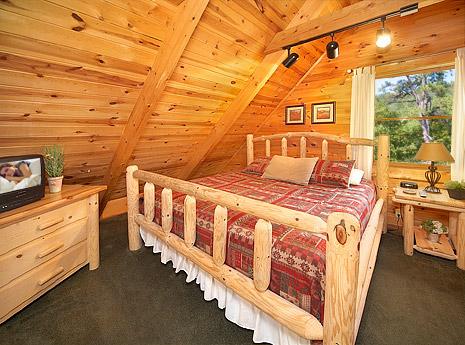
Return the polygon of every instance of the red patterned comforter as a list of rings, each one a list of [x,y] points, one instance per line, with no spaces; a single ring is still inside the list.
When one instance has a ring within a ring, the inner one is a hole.
[[[375,185],[371,181],[363,180],[360,186],[352,186],[348,189],[316,184],[305,186],[261,178],[257,175],[242,173],[226,173],[198,179],[191,181],[199,184],[311,214],[317,216],[326,221],[330,212],[346,212],[354,215],[361,221],[362,231],[366,226],[370,215],[376,201]],[[323,322],[325,281],[325,257],[326,241],[319,236],[297,230],[281,225],[273,224],[273,237],[271,277],[270,290],[307,311]],[[251,278],[253,274],[253,239],[254,229],[257,218],[234,210],[228,210],[228,232],[226,264]],[[214,204],[197,199],[197,236],[195,246],[212,256]],[[183,238],[183,210],[184,194],[173,192],[173,225],[172,232]],[[160,208],[161,188],[156,187],[155,222],[161,225],[161,212]]]

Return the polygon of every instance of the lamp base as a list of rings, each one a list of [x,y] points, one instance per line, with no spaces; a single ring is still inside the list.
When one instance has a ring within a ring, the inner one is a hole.
[[[428,169],[425,173],[425,177],[427,181],[430,184],[424,190],[430,193],[441,193],[440,189],[434,186],[440,181],[441,175],[437,170],[437,166],[436,168],[434,161],[431,161],[431,163]]]
[[[440,194],[441,192],[442,191],[438,188],[434,186],[426,186],[424,190],[429,193],[431,193]]]

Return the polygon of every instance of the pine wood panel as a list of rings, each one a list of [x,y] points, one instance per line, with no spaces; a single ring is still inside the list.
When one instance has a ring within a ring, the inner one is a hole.
[[[163,1],[148,2],[144,0],[131,1],[132,7],[125,7],[123,2],[96,0],[71,1],[67,0],[14,0],[0,3],[0,150],[3,155],[16,155],[42,152],[43,147],[54,143],[63,144],[65,152],[65,183],[102,183],[106,167],[109,163],[123,128],[138,96],[152,62],[166,33],[166,23],[170,21],[176,7]],[[139,11],[143,8],[153,12],[151,16]]]
[[[0,3],[0,151],[10,155],[40,152],[43,146],[58,142],[65,147],[65,182],[101,183],[112,158],[125,125],[163,42],[181,1],[155,0],[12,0]],[[301,8],[305,0],[211,0],[156,105],[128,162],[143,169],[179,176],[188,160],[221,120],[230,105],[243,89],[264,56],[264,51],[274,35],[287,27],[290,21]],[[462,0],[447,0],[442,4],[429,6],[413,17],[389,19],[387,25],[393,33],[396,45],[388,52],[374,51],[373,38],[377,25],[352,31],[337,37],[341,47],[341,56],[333,61],[323,60],[273,116],[269,115],[324,50],[326,39],[295,48],[302,58],[289,70],[280,67],[197,169],[195,177],[242,167],[245,163],[245,148],[241,149],[246,134],[252,132],[269,133],[288,128],[281,123],[284,105],[306,103],[308,113],[312,102],[337,99],[337,124],[311,127],[319,131],[341,134],[348,133],[350,106],[350,76],[345,73],[348,68],[394,60],[401,60],[407,56],[435,53],[462,45],[464,41],[463,26],[464,8]],[[311,1],[311,14],[316,18],[357,2],[348,0]],[[119,176],[113,198],[125,196],[124,177]],[[318,152],[320,143],[308,142],[307,155]],[[289,154],[298,154],[298,142],[288,141]],[[444,65],[444,58],[430,58],[437,66]],[[330,152],[330,157],[344,151],[343,147]],[[271,152],[279,152],[279,146],[272,142]],[[265,148],[256,144],[256,155]],[[385,73],[394,73],[395,68],[387,68]],[[308,129],[308,124],[291,130]]]
[[[211,0],[185,51],[153,113],[131,158],[131,164],[136,164],[142,169],[156,171],[167,171],[177,176],[188,158],[195,152],[196,145],[212,130],[212,126],[218,122],[230,104],[243,88],[263,56],[264,47],[275,32],[282,29],[292,17],[290,13],[297,12],[305,0],[293,1],[289,0],[283,1],[273,10],[281,19],[278,25],[267,17],[272,8],[268,6],[264,13],[255,2]],[[161,142],[164,138],[168,143],[157,147],[156,153],[147,154],[151,142]],[[124,194],[123,177],[120,175],[114,196]],[[183,151],[183,147],[188,147],[190,151]],[[172,155],[171,159],[164,158]]]
[[[294,84],[298,79],[289,70],[281,67],[238,119],[235,124],[196,172],[195,177],[232,169],[237,169],[245,164],[245,133],[265,133],[310,130],[339,134],[348,134],[350,123],[350,76],[347,72],[348,69],[388,61],[397,61],[398,69],[410,70],[421,63],[409,63],[401,62],[416,56],[429,55],[463,46],[465,39],[465,28],[463,22],[465,7],[462,0],[450,0],[424,8],[417,14],[401,18],[390,18],[386,24],[393,33],[393,45],[390,50],[380,53],[373,43],[374,37],[378,24],[371,25],[341,34],[337,38],[340,45],[340,56],[336,59],[323,61],[307,78],[275,115],[267,119],[267,115],[272,111],[272,106],[262,101],[276,95],[268,85],[273,82],[278,82],[283,78],[294,80]],[[336,100],[336,123],[329,125],[310,125],[311,103],[322,102]],[[306,125],[285,126],[284,121],[284,106],[306,103],[307,117]],[[440,66],[446,65],[444,57],[426,57],[423,65]],[[320,50],[324,48],[326,41],[303,45],[304,47],[313,46]],[[395,67],[382,67],[390,74]],[[285,93],[278,94],[276,101]],[[303,64],[299,69],[306,69]],[[220,159],[220,155],[227,158]],[[438,24],[447,22],[447,25]]]
[[[225,171],[237,170],[245,166],[245,135],[254,132],[259,135],[291,131],[303,131],[313,130],[321,132],[348,136],[350,131],[350,115],[351,75],[347,73],[347,69],[355,67],[361,63],[359,59],[351,59],[350,56],[360,54],[367,63],[376,63],[382,58],[376,55],[372,46],[371,55],[366,51],[368,46],[356,41],[353,35],[349,34],[339,38],[347,44],[341,44],[341,56],[333,61],[327,60],[316,68],[280,108],[275,115],[267,117],[272,107],[254,99],[249,107],[241,116],[233,127],[206,159],[194,177],[198,177]],[[419,26],[415,32],[419,32],[416,39],[410,30],[408,44],[392,47],[390,53],[395,63],[379,67],[381,77],[398,73],[444,68],[452,65],[454,53],[435,54],[431,49],[433,44],[436,51],[440,52],[460,46],[459,41],[465,41],[465,28],[462,20],[465,8],[462,1],[448,1],[422,10],[414,22],[425,26],[426,35]],[[336,101],[336,124],[314,125],[310,124],[311,104],[326,101]],[[412,180],[424,185],[423,178],[425,167],[411,166],[390,168],[390,188],[398,185],[401,180]],[[286,105],[306,104],[306,125],[284,125],[284,109]],[[400,37],[407,35],[406,30],[411,29],[410,24],[405,22],[408,17],[395,23],[389,23],[388,27]],[[447,214],[420,210],[417,213],[416,222],[420,222],[427,217],[434,217],[448,224]],[[391,228],[397,228],[395,213],[396,205],[392,204],[390,194],[388,208],[388,223]],[[344,146],[336,147],[330,144],[329,159],[341,159],[345,153]],[[309,143],[307,147],[307,156],[319,155],[321,151],[320,143]],[[299,156],[298,141],[289,141],[288,146],[289,155]],[[438,29],[433,35],[427,27],[438,21],[447,21],[449,26],[434,27]],[[255,157],[265,156],[264,143],[255,143]],[[279,142],[271,142],[271,154],[280,154]],[[372,32],[358,31],[356,36],[372,40]],[[265,98],[272,97],[273,93],[265,87],[261,96]],[[289,71],[281,67],[270,81]],[[409,61],[409,55],[421,55],[426,54],[424,58]],[[448,180],[450,174],[447,169],[443,174],[443,181]],[[454,36],[448,40],[448,31]],[[433,37],[434,43],[421,43],[429,41]],[[357,47],[355,52],[350,46]],[[390,56],[382,56],[388,60]],[[426,47],[424,51],[419,47]]]

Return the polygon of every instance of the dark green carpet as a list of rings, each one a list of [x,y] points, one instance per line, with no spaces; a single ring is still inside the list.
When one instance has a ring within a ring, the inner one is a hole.
[[[127,250],[126,227],[125,218],[120,217],[101,223],[101,267],[96,271],[90,272],[86,267],[0,326],[0,344],[48,344],[113,344],[252,344],[252,332],[243,329],[225,320],[224,311],[217,309],[216,302],[204,302],[202,293],[195,283],[185,284],[185,273],[175,274],[171,266],[160,264],[159,255],[153,255],[148,248],[133,254]],[[383,236],[376,268],[370,289],[358,337],[357,344],[375,345],[388,344],[456,345],[465,343],[465,273],[455,268],[455,263],[417,253],[412,257],[403,256],[401,237],[391,234]]]

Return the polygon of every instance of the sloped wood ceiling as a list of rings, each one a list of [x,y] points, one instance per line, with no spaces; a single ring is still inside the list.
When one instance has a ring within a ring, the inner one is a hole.
[[[167,35],[167,30],[174,19],[182,0],[9,0],[0,2],[0,149],[1,156],[41,152],[43,146],[55,143],[63,144],[65,149],[65,183],[103,183],[122,133],[148,74]],[[207,137],[263,59],[265,49],[275,34],[284,29],[306,0],[210,0],[197,26],[159,100],[154,107],[152,115],[128,162],[143,169],[178,176],[197,148]],[[464,0],[448,0],[423,10],[417,15],[389,21],[395,44],[390,52],[379,55],[373,48],[375,27],[354,30],[340,37],[341,57],[331,62],[323,59],[304,81],[302,77],[323,53],[326,41],[319,41],[296,48],[302,58],[291,69],[279,68],[219,143],[208,154],[189,177],[201,176],[242,166],[246,156],[242,146],[246,133],[290,129],[281,125],[283,106],[304,100],[310,88],[315,99],[329,89],[339,93],[337,85],[351,80],[345,69],[373,63],[460,46],[461,33],[458,21],[463,20]],[[307,0],[326,7],[320,13],[329,13],[358,1],[351,0]],[[348,117],[338,117],[338,123],[327,130],[345,134],[348,127]],[[125,195],[124,179],[122,175],[110,196],[113,200]],[[303,81],[291,97],[275,109],[282,99],[299,81]],[[337,112],[350,112],[350,104],[340,104]]]
[[[101,183],[124,126],[137,98],[149,68],[153,63],[166,34],[165,30],[176,8],[173,4],[165,1],[83,0],[11,0],[0,2],[0,155],[15,155],[41,151],[43,146],[55,143],[63,144],[65,151],[65,183]]]
[[[43,146],[55,143],[63,144],[65,149],[65,183],[102,183],[125,125],[149,71],[166,36],[166,32],[181,0],[10,0],[0,2],[0,155],[16,155],[42,151]],[[283,29],[305,1],[301,0],[270,1],[266,0],[211,0],[164,92],[129,162],[145,169],[175,175],[200,140],[207,135],[230,102],[240,91],[263,57],[263,51],[275,33]],[[122,178],[111,198],[116,198],[125,194],[124,180]]]
[[[211,0],[198,25],[154,112],[128,164],[136,164],[142,169],[159,172],[177,177],[196,149],[211,132],[215,125],[241,90],[246,84],[264,56],[263,51],[276,32],[284,29],[305,2],[304,0],[266,1],[241,0],[227,1]],[[122,175],[111,197],[118,198],[125,195],[125,182]],[[344,0],[329,0],[324,3],[332,8],[337,4],[350,4]],[[320,0],[310,0],[319,5]]]
[[[448,0],[422,9],[417,14],[401,18],[397,17],[388,20],[387,25],[393,34],[393,46],[387,51],[378,51],[374,43],[376,30],[380,24],[375,24],[345,32],[337,37],[340,47],[340,54],[337,59],[331,60],[325,58],[279,108],[274,109],[285,93],[287,80],[292,80],[291,86],[308,66],[308,62],[298,61],[295,66],[301,70],[296,73],[281,66],[220,142],[205,159],[202,164],[190,177],[199,177],[226,171],[236,170],[246,165],[245,136],[250,133],[258,135],[292,131],[307,131],[311,130],[349,136],[350,118],[351,76],[348,70],[358,67],[428,55],[451,50],[465,46],[465,0]],[[336,123],[327,125],[311,125],[311,103],[337,100]],[[306,104],[306,125],[286,125],[284,123],[284,110],[287,105]],[[308,153],[320,154],[320,142],[316,141],[307,146]],[[298,154],[298,141],[290,141],[289,146],[289,154]],[[307,43],[304,47],[308,49],[312,46],[316,49],[324,49],[326,42]],[[265,148],[258,144],[255,148],[258,154],[263,156]],[[279,154],[279,143],[271,146],[275,154]],[[332,153],[337,156],[338,152],[337,148]],[[342,146],[340,152],[344,152]]]

